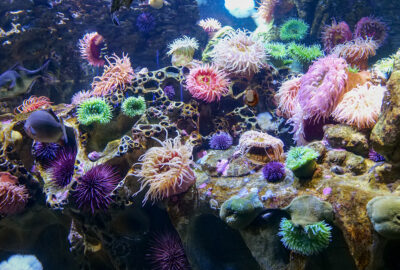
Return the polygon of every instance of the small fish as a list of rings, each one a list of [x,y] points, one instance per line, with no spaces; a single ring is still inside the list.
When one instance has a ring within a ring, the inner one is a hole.
[[[34,112],[29,116],[24,125],[24,129],[28,136],[37,141],[48,143],[68,143],[66,131],[62,118],[58,118],[52,110],[39,110]]]
[[[120,26],[120,22],[115,12],[111,13],[111,18],[114,25],[119,26]]]

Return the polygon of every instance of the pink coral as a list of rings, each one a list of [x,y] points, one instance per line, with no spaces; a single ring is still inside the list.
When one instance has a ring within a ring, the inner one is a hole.
[[[83,38],[79,40],[79,44],[81,55],[82,58],[87,60],[88,61],[90,65],[97,66],[102,66],[106,63],[105,62],[101,57],[101,50],[104,44],[104,39],[101,35],[96,32],[91,32],[93,33],[89,33],[85,34]]]
[[[221,96],[223,96],[229,93],[228,87],[230,82],[225,72],[219,70],[213,65],[206,64],[191,69],[186,79],[186,86],[192,96],[195,98],[203,100],[206,102],[212,102],[216,100],[220,100]]]
[[[347,66],[346,60],[332,56],[326,56],[328,57],[321,58],[314,62],[306,74],[301,77],[300,88],[298,94],[298,99],[304,114],[305,119],[311,119],[315,121],[328,118],[338,103],[345,92],[347,80],[347,76],[346,72]]]
[[[375,41],[379,47],[384,42],[387,36],[387,28],[386,24],[381,21],[380,19],[372,17],[362,17],[358,22],[355,27],[355,33],[354,31],[355,38],[371,39]]]
[[[323,31],[322,35],[322,39],[324,46],[324,48],[326,52],[330,52],[336,45],[345,43],[346,42],[351,40],[352,38],[352,33],[347,23],[343,21],[338,23],[337,24],[335,20],[333,20],[332,25],[326,26]]]
[[[294,115],[296,104],[298,103],[297,96],[300,86],[301,77],[296,77],[283,82],[279,90],[275,96],[276,99],[278,104],[278,112],[277,110],[278,115],[288,118],[292,117]]]

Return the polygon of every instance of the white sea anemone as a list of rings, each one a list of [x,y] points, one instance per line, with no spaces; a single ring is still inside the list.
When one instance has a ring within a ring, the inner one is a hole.
[[[198,21],[200,22],[197,24],[204,29],[203,30],[209,33],[215,32],[221,29],[221,23],[217,20],[213,18],[209,18]]]
[[[254,0],[225,0],[225,8],[228,10],[231,15],[237,18],[246,18],[252,15],[255,11],[255,5]]]
[[[172,56],[172,64],[176,66],[183,66],[187,64],[192,61],[195,50],[199,48],[199,45],[197,39],[188,37],[189,36],[184,36],[181,38],[175,39],[173,42],[168,45],[169,52],[168,50],[167,54]]]

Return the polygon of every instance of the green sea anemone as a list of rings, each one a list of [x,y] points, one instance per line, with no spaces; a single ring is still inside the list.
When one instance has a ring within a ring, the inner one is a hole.
[[[280,31],[280,39],[285,41],[290,40],[300,40],[304,39],[306,35],[309,28],[309,25],[303,21],[299,19],[289,19],[281,26]]]
[[[316,151],[310,148],[301,146],[299,147],[293,147],[288,151],[286,161],[286,167],[292,170],[295,175],[296,176],[303,179],[306,178],[310,178],[313,174],[316,168],[316,158],[320,155]]]
[[[386,58],[384,58],[378,61],[373,65],[373,69],[376,70],[377,70],[387,75],[391,73],[392,72],[395,60],[393,55]]]
[[[293,42],[288,46],[288,52],[291,57],[296,60],[303,63],[308,63],[313,61],[319,57],[323,56],[323,53],[321,49],[320,45],[315,45],[308,47],[304,45],[300,44],[297,44]]]
[[[267,43],[265,46],[267,53],[275,59],[281,60],[287,57],[288,54],[287,49],[285,44],[277,42],[270,42],[272,43]]]
[[[331,227],[325,221],[321,221],[310,225],[303,226],[295,226],[289,219],[283,218],[280,223],[280,227],[278,235],[282,237],[281,241],[285,247],[294,252],[307,256],[319,253],[320,251],[324,249],[328,246],[331,239]]]
[[[77,110],[77,116],[78,122],[84,125],[88,125],[96,122],[103,124],[109,123],[112,117],[112,109],[110,105],[104,100],[100,98],[91,98],[82,102]]]
[[[146,105],[145,101],[143,97],[137,97],[139,98],[134,97],[130,97],[126,99],[125,99],[123,103],[122,104],[122,112],[126,115],[130,117],[134,117],[135,116],[144,114],[146,110]]]
[[[347,68],[348,72],[353,73],[357,73],[361,70],[356,66],[347,65],[349,66]]]

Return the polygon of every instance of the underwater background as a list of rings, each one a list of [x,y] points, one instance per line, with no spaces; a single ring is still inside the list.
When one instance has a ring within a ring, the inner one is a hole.
[[[400,227],[400,3],[396,0],[86,0],[0,0],[0,270],[129,270],[133,269],[166,270],[400,270]]]

